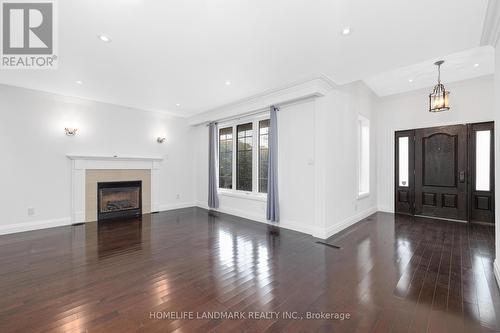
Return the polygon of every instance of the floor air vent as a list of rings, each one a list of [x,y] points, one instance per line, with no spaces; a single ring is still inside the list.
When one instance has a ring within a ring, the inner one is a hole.
[[[342,247],[331,244],[324,242],[318,241],[315,243],[327,246],[333,248],[338,249],[342,249]]]

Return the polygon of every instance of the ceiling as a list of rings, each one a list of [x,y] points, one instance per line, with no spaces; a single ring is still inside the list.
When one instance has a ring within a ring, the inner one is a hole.
[[[384,72],[478,47],[488,0],[420,0],[416,1],[386,0],[371,1],[361,0],[190,0],[72,0],[58,2],[59,32],[59,68],[55,70],[5,70],[0,72],[0,83],[8,84],[149,110],[169,112],[189,116],[265,91],[321,74],[340,84],[372,77]],[[104,43],[96,37],[104,33],[112,38],[112,43]],[[351,36],[342,36],[340,32],[345,25],[352,28]],[[379,91],[392,91],[389,87]],[[75,84],[78,79],[84,84]]]
[[[437,60],[445,60],[445,62],[441,67],[441,79],[443,83],[453,82],[493,74],[495,69],[495,49],[491,46],[483,46],[441,57],[432,59],[412,65],[399,68],[375,75],[364,80],[379,97],[435,86],[437,82],[438,73],[437,68],[434,64]]]

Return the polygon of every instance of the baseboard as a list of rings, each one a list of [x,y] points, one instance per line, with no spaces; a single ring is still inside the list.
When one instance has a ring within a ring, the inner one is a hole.
[[[392,208],[384,206],[379,206],[378,209],[378,211],[383,212],[390,213],[394,213],[394,208]]]
[[[159,211],[166,211],[178,209],[193,207],[197,206],[196,203],[192,202],[181,202],[183,203],[165,204],[159,206]]]
[[[71,225],[71,217],[62,218],[47,220],[38,221],[22,223],[13,224],[0,226],[0,235],[10,234],[14,233],[30,231],[44,229]]]
[[[496,278],[496,281],[500,289],[500,262],[499,264],[498,259],[495,259],[494,264],[494,274]]]
[[[325,230],[324,234],[320,234],[315,237],[326,239],[353,225],[358,222],[371,215],[378,211],[377,207],[372,207],[347,218],[340,222],[333,225],[329,227]]]
[[[252,214],[246,211],[228,208],[226,207],[219,207],[216,211],[227,214],[251,220],[257,222],[279,227],[282,228],[299,232],[312,235],[316,234],[318,231],[312,225],[311,227],[305,226],[295,221],[282,220],[278,223],[270,222],[265,217],[256,214]],[[207,204],[204,202],[197,202],[197,206],[204,209],[209,209]]]
[[[266,220],[264,216],[253,214],[241,210],[222,208],[216,210],[218,211],[227,214],[236,216],[258,222],[312,235],[316,237],[325,239],[339,232],[372,214],[378,210],[374,208],[369,209],[355,215],[325,230],[321,230],[313,226],[305,226],[295,221],[291,221],[283,220],[278,223],[274,223]],[[62,218],[6,225],[0,227],[0,235],[44,229],[72,225],[71,217]],[[208,209],[207,203],[199,202],[193,203],[187,202],[184,203],[160,205],[160,211],[165,211],[193,207],[199,207],[204,209]],[[497,277],[500,277],[500,273]]]
[[[13,224],[5,225],[0,225],[0,235],[3,235],[36,230],[65,226],[71,225],[72,221],[71,217],[65,217],[67,218],[62,218],[30,222]],[[176,204],[160,205],[160,210],[165,211],[184,208],[193,207],[197,205],[192,202],[188,203],[180,203]]]

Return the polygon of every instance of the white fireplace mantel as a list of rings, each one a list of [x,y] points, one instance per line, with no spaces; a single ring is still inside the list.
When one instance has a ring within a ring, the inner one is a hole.
[[[87,155],[67,154],[66,156],[72,161],[72,207],[71,209],[72,223],[80,223],[86,221],[85,214],[85,178],[87,169],[123,169],[128,169],[132,170],[142,169],[151,170],[151,212],[159,211],[159,190],[160,164],[163,158],[159,157],[123,156],[95,156]]]

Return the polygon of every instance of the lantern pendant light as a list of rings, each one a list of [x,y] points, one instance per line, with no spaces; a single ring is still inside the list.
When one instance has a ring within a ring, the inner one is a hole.
[[[438,68],[438,84],[434,87],[433,91],[429,96],[429,112],[437,112],[446,111],[450,109],[449,104],[449,91],[446,91],[444,86],[441,82],[440,77],[440,67],[445,61],[441,60],[434,63]]]

